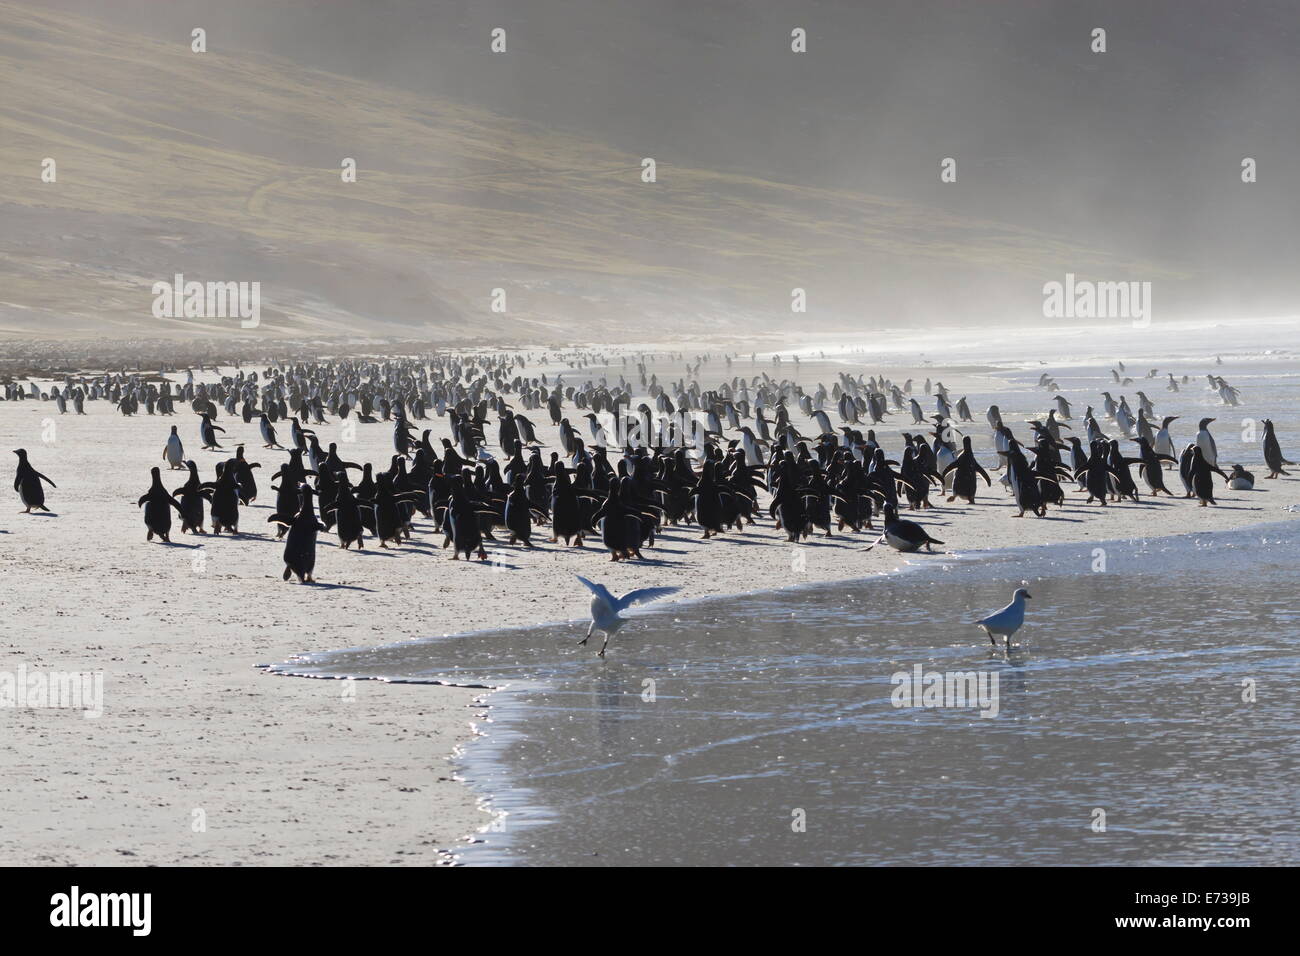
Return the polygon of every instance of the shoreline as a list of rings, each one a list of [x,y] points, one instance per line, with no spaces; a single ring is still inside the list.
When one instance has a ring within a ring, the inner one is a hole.
[[[497,565],[450,561],[427,520],[399,550],[342,551],[322,535],[315,587],[280,582],[282,544],[265,524],[274,498],[269,479],[284,453],[262,450],[256,425],[222,414],[222,452],[198,450],[196,417],[183,409],[175,418],[123,417],[102,401],[87,405],[87,416],[58,416],[50,402],[0,402],[0,426],[58,486],[48,497],[56,518],[0,513],[0,569],[10,586],[2,604],[16,626],[0,646],[0,671],[41,669],[104,673],[105,715],[94,722],[68,710],[0,708],[0,726],[11,740],[0,785],[11,835],[0,857],[7,864],[282,865],[436,864],[491,820],[474,792],[456,778],[455,753],[474,739],[486,691],[454,687],[419,696],[382,681],[354,681],[345,700],[341,684],[318,680],[258,683],[268,673],[255,662],[467,631],[531,626],[582,617],[590,600],[568,575],[581,573],[619,593],[643,586],[680,585],[679,602],[792,586],[869,578],[919,560],[882,546],[864,550],[880,531],[788,543],[770,524],[701,542],[699,528],[667,527],[643,562],[613,563],[591,543],[582,551],[546,544],[531,550],[496,542]],[[1019,520],[994,474],[975,507],[938,500],[933,511],[912,514],[955,552],[1220,531],[1261,523],[1300,501],[1298,480],[1261,481],[1254,492],[1224,491],[1217,509],[1164,498],[1099,508],[1072,491],[1064,509]],[[176,424],[205,477],[242,442],[256,462],[261,492],[235,537],[177,535],[170,547],[146,540],[137,500],[158,460],[170,424]],[[994,395],[1010,421],[1039,413],[1048,396],[1005,380],[1007,373],[942,376],[955,394]],[[392,455],[390,427],[358,427],[346,458],[383,463]],[[909,416],[895,415],[875,430],[886,448],[897,449]],[[805,362],[798,372],[805,381],[831,380],[840,363]],[[1258,460],[1258,446],[1237,445],[1227,432],[1222,456]],[[1281,411],[1257,390],[1242,415]],[[1160,403],[1206,408],[1199,388]],[[969,425],[981,459],[991,462],[985,426]],[[558,446],[555,427],[533,414],[542,443]],[[320,427],[322,441],[346,441],[333,421]],[[447,419],[430,418],[433,442],[448,434]],[[769,367],[741,362],[735,373],[749,375]],[[662,375],[679,375],[676,361],[663,360]],[[792,422],[807,432],[806,418],[793,409]],[[57,428],[56,440],[44,440],[48,421]],[[1106,385],[1073,387],[1074,396]],[[198,810],[207,829],[194,830]],[[935,374],[938,364],[911,373]]]
[[[1210,531],[1188,531],[1156,536],[1128,536],[1089,541],[1083,539],[1058,541],[1044,544],[967,550],[959,554],[936,552],[932,557],[967,562],[995,556],[1012,560],[1027,557],[1040,548],[1090,546],[1104,547],[1141,540],[1145,544],[1158,545],[1197,535],[1217,535],[1300,527],[1300,514],[1282,508],[1288,516]],[[519,681],[487,682],[490,678],[480,677],[481,683],[452,683],[448,679],[358,675],[341,671],[303,672],[289,667],[301,655],[292,655],[283,662],[256,666],[264,675],[316,681],[373,682],[389,686],[407,686],[481,691],[479,700],[487,715],[495,705],[492,698],[515,687]],[[744,597],[811,592],[850,585],[859,586],[883,576],[894,577],[943,570],[928,560],[858,577],[800,582],[736,593],[699,595],[657,607],[657,614],[671,613],[674,608],[694,606]],[[468,632],[412,639],[378,647],[361,646],[301,654],[306,661],[317,660],[317,666],[341,653],[394,648],[454,638],[461,639],[533,629],[538,624],[520,624],[511,626],[479,628]],[[460,752],[492,736],[472,725],[469,733],[457,746],[457,754],[449,759],[458,772],[457,782],[475,795],[479,809],[494,815],[519,812],[517,807],[506,809],[497,806],[501,793],[480,788],[458,773],[467,769],[460,761]],[[547,629],[582,623],[583,618],[569,618],[540,623]],[[629,621],[634,624],[639,617],[654,615],[653,605],[641,614],[629,613]],[[482,825],[459,841],[462,847],[485,829]],[[451,848],[445,848],[455,865],[461,865]],[[496,850],[508,855],[508,846]],[[971,640],[982,645],[982,636]]]

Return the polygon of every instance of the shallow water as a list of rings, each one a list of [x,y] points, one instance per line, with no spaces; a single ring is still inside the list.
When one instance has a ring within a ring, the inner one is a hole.
[[[504,816],[459,858],[468,864],[1295,864],[1300,857],[1296,823],[1300,709],[1300,612],[1295,589],[1300,523],[1290,522],[1236,532],[962,555],[916,556],[913,570],[859,582],[645,609],[612,643],[607,661],[574,644],[586,629],[579,623],[467,635],[327,654],[280,667],[284,672],[508,685],[491,697],[491,721],[462,757],[462,773]],[[895,707],[893,675],[920,664],[925,672],[977,672],[997,681],[996,716],[982,717],[976,706]],[[993,649],[971,620],[1001,606],[1023,579],[1033,594],[1027,622],[1010,653]],[[1245,682],[1254,682],[1255,702],[1244,701]]]

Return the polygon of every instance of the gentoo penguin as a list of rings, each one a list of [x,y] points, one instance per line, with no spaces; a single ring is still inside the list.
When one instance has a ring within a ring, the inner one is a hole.
[[[202,443],[201,450],[217,450],[221,448],[217,440],[216,433],[221,431],[224,435],[224,429],[214,425],[208,413],[201,413],[200,431]]]
[[[264,413],[260,415],[259,426],[259,430],[264,442],[263,448],[281,448],[276,439],[276,432],[267,415]]]
[[[171,509],[175,508],[178,513],[182,513],[179,505],[162,485],[160,468],[155,466],[151,470],[151,485],[148,491],[138,499],[137,507],[144,506],[144,518],[147,530],[147,541],[157,534],[163,542],[170,543]]]
[[[359,551],[364,548],[364,524],[359,504],[347,479],[345,470],[341,470],[335,474],[337,487],[326,518],[335,523],[341,547],[346,550],[355,542]]]
[[[299,489],[301,503],[296,515],[290,518],[277,514],[270,516],[267,521],[286,525],[288,529],[283,557],[285,565],[282,580],[287,581],[295,574],[301,583],[315,583],[312,575],[316,558],[317,533],[327,530],[317,517],[313,498],[314,492],[309,484],[303,483]]]
[[[191,460],[186,463],[189,470],[189,478],[186,484],[175,490],[173,494],[179,501],[182,524],[182,533],[193,533],[206,534],[204,527],[204,500],[211,492],[209,488],[205,488],[199,477],[196,463]]]
[[[237,470],[232,460],[218,465],[218,478],[211,486],[211,504],[210,511],[214,534],[220,535],[224,530],[233,534],[238,534],[239,508],[239,486],[237,480]]]
[[[884,507],[884,533],[867,550],[882,540],[900,552],[915,552],[924,546],[927,551],[932,551],[931,544],[943,544],[943,541],[931,538],[921,525],[913,521],[899,518],[896,510],[891,504]]]
[[[1175,446],[1169,430],[1169,424],[1180,416],[1165,416],[1153,442],[1153,448],[1157,455],[1168,456],[1169,460],[1177,462]]]
[[[162,456],[169,464],[171,470],[182,470],[185,466],[183,445],[177,431],[177,426],[173,425],[166,443]]]
[[[627,593],[620,598],[613,595],[605,586],[594,583],[581,576],[575,575],[578,579],[592,594],[590,609],[591,621],[586,636],[577,644],[584,647],[594,632],[598,630],[604,634],[604,641],[597,656],[604,657],[608,642],[626,622],[619,613],[634,605],[648,602],[678,592],[680,587],[656,587],[639,589]]]
[[[996,639],[999,635],[1004,638],[1009,649],[1011,637],[1023,626],[1025,611],[1025,601],[1032,598],[1026,588],[1022,587],[1015,590],[1011,603],[994,613],[974,623],[983,629],[994,647],[997,647]]]
[[[35,470],[28,460],[27,451],[21,448],[14,451],[19,460],[13,486],[25,506],[24,513],[29,513],[34,509],[39,511],[50,512],[45,506],[45,496],[41,481],[45,481],[52,487],[57,487],[53,481]]]
[[[1139,472],[1146,482],[1153,497],[1162,491],[1167,495],[1172,496],[1163,481],[1163,474],[1162,461],[1177,462],[1171,455],[1161,455],[1155,451],[1145,438],[1140,438],[1129,439],[1139,444],[1140,454]]]
[[[966,499],[970,504],[974,505],[977,484],[976,480],[977,476],[983,476],[987,486],[991,487],[991,480],[988,474],[976,460],[971,445],[971,439],[966,435],[963,439],[963,449],[952,463],[946,466],[942,474],[946,477],[949,472],[955,472],[948,501],[952,502],[958,497]]]
[[[1193,448],[1191,464],[1191,482],[1194,494],[1199,500],[1200,507],[1204,507],[1208,504],[1217,504],[1213,495],[1213,474],[1218,474],[1227,481],[1228,476],[1217,467],[1212,465],[1205,459],[1202,449],[1198,445]]]
[[[1057,395],[1054,399],[1057,405],[1057,410],[1063,420],[1071,420],[1071,408],[1069,403],[1062,395]]]
[[[1179,457],[1179,475],[1185,490],[1184,497],[1189,498],[1194,497],[1194,490],[1192,480],[1192,471],[1193,453],[1197,447],[1194,442],[1187,444]]]
[[[533,519],[544,520],[543,514],[530,503],[524,483],[524,475],[515,475],[510,493],[507,495],[504,512],[504,523],[510,534],[509,544],[514,544],[518,539],[526,548],[534,548],[531,540]]]
[[[1255,477],[1252,473],[1244,469],[1242,465],[1235,463],[1231,474],[1228,479],[1228,488],[1235,490],[1252,490],[1254,487]]]
[[[1282,466],[1295,463],[1286,459],[1281,452],[1272,421],[1268,419],[1263,419],[1264,431],[1262,444],[1265,461],[1270,473],[1266,477],[1270,479],[1277,478],[1279,474],[1284,475],[1290,475]]]
[[[1090,445],[1084,483],[1089,495],[1085,505],[1096,499],[1102,507],[1107,505],[1107,500],[1112,488],[1112,481],[1117,481],[1118,477],[1109,463],[1109,443],[1100,439]],[[1080,476],[1076,473],[1076,478]]]
[[[1217,419],[1213,418],[1202,418],[1199,423],[1195,441],[1205,460],[1211,469],[1217,468],[1217,448],[1213,437],[1209,431],[1208,425]]]

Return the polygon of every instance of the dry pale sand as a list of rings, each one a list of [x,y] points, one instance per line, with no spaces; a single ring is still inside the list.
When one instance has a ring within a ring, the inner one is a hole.
[[[451,562],[425,521],[411,546],[395,551],[343,552],[322,534],[315,587],[281,583],[281,549],[269,524],[270,480],[284,453],[261,449],[256,425],[221,416],[226,446],[245,441],[250,459],[261,462],[258,502],[244,513],[242,537],[174,536],[173,546],[147,542],[137,504],[174,422],[206,480],[221,455],[198,450],[197,419],[187,408],[172,418],[119,416],[107,402],[90,403],[87,417],[59,416],[52,403],[0,402],[0,430],[8,448],[25,446],[35,466],[59,483],[48,499],[57,517],[21,515],[16,494],[0,520],[1,603],[7,621],[0,670],[103,671],[106,707],[98,720],[55,709],[0,709],[5,744],[0,766],[0,864],[431,864],[488,820],[468,788],[454,781],[448,754],[471,737],[471,723],[481,711],[473,690],[355,682],[350,700],[339,682],[268,677],[254,667],[299,653],[582,616],[588,599],[570,574],[593,576],[617,591],[651,585],[678,585],[684,599],[863,576],[942,557],[900,555],[882,546],[867,553],[865,536],[808,540],[798,572],[793,548],[769,524],[704,542],[693,528],[668,529],[643,563],[612,563],[596,549],[498,547],[496,564]],[[1216,509],[1181,500],[1085,508],[1076,492],[1065,510],[1017,520],[1009,501],[996,486],[974,508],[942,504],[923,519],[950,551],[1225,530],[1284,516],[1280,509],[1296,503],[1299,482],[1262,482],[1259,492],[1224,492]],[[341,446],[345,458],[386,464],[392,451],[390,425],[359,426],[356,443]],[[954,393],[991,389],[991,379],[952,373]],[[968,427],[986,464],[993,460],[983,421]],[[901,423],[876,432],[893,450]],[[318,430],[323,443],[340,439],[335,422]],[[436,439],[448,433],[443,419],[428,421]],[[550,425],[541,428],[542,440],[555,443]],[[206,829],[194,826],[198,809],[205,813]]]

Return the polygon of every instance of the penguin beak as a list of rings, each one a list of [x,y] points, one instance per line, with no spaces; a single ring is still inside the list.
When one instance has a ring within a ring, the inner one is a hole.
[[[1032,595],[1027,592],[1024,595],[1026,599],[1032,599]]]

